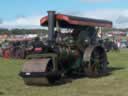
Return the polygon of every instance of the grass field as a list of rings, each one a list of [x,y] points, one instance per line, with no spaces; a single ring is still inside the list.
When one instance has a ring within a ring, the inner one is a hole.
[[[126,50],[122,50],[119,52],[112,52],[108,53],[110,64],[109,66],[111,70],[111,74],[107,76],[100,78],[83,78],[75,80],[73,80],[73,82],[60,85],[56,86],[26,86],[22,80],[18,75],[18,71],[19,72],[23,62],[25,61],[21,60],[7,60],[0,58],[0,96],[128,96],[128,50],[124,49]]]

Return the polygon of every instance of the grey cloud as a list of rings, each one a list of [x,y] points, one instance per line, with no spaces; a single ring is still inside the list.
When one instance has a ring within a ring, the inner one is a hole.
[[[71,12],[71,14],[84,17],[91,18],[102,19],[109,20],[113,22],[113,27],[120,28],[127,28],[128,26],[128,9],[100,9],[102,10],[97,9],[96,10],[92,10],[84,12],[78,12],[80,11],[76,12],[78,11],[74,12]]]
[[[117,24],[123,24],[128,23],[128,16],[119,16],[116,21]]]

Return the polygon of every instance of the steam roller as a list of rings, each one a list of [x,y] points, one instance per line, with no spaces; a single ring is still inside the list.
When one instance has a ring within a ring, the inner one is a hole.
[[[45,44],[40,42],[39,39],[35,39],[38,41],[35,41],[33,49],[39,52],[32,54],[27,55],[26,63],[24,64],[20,73],[20,75],[23,79],[25,83],[31,85],[31,84],[42,85],[52,84],[56,83],[56,82],[68,77],[70,78],[73,76],[81,76],[96,77],[105,75],[108,72],[107,67],[108,61],[106,52],[104,46],[98,41],[100,37],[98,37],[98,33],[100,29],[104,27],[111,28],[112,26],[112,22],[110,21],[93,19],[66,15],[64,14],[58,14],[54,11],[48,11],[48,16],[43,17],[40,21],[40,25],[43,26],[48,27],[48,36],[47,40]],[[63,32],[66,31],[62,29],[66,29],[67,32]]]

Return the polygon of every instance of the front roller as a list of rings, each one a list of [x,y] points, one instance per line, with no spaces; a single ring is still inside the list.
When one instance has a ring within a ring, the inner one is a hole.
[[[57,72],[53,71],[52,59],[50,58],[44,58],[42,59],[33,59],[29,60],[24,64],[21,73],[20,71],[20,75],[23,79],[25,83],[25,84],[30,85],[45,85],[53,83],[59,78],[60,78],[60,76],[59,72]]]

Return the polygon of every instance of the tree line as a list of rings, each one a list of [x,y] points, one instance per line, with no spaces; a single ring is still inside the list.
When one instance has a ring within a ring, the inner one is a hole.
[[[13,30],[5,29],[1,28],[0,31],[0,35],[5,34],[14,34],[15,35],[16,34],[18,35],[23,34],[41,34],[43,32],[47,33],[47,30],[45,29],[11,29]]]
[[[3,34],[15,34],[13,35],[18,34],[16,35],[25,34],[41,34],[42,32],[46,33],[49,31],[45,29],[13,29],[9,30],[9,29],[0,28],[0,35]],[[128,28],[124,29],[118,29],[116,28],[110,29],[105,28],[101,30],[104,32],[117,31],[119,31],[128,32]]]

